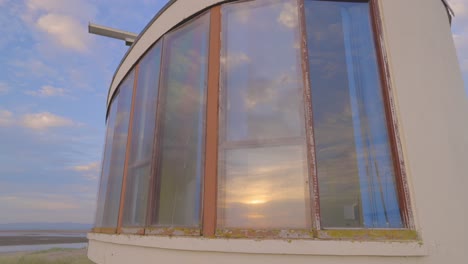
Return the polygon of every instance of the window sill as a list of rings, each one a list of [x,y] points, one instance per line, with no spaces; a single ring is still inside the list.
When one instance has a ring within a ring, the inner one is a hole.
[[[236,239],[192,237],[158,236],[122,235],[116,235],[89,233],[87,237],[89,238],[91,248],[94,242],[109,244],[114,244],[125,246],[165,249],[169,250],[234,253],[255,254],[270,254],[303,255],[340,256],[381,256],[396,257],[400,256],[411,257],[416,257],[425,256],[428,254],[426,246],[420,242],[416,241],[371,241],[303,240],[271,239]]]
[[[384,242],[388,241],[393,242],[399,242],[404,241],[421,243],[418,235],[417,231],[413,230],[403,229],[329,229],[325,230],[319,230],[317,236],[319,239],[328,240],[337,240],[360,241],[377,241]]]

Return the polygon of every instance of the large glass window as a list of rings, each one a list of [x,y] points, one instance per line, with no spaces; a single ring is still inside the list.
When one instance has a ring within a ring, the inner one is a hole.
[[[397,162],[398,135],[389,119],[394,118],[387,108],[391,101],[380,72],[376,39],[371,17],[373,1],[281,0],[254,0],[226,3],[192,19],[163,36],[138,63],[136,73],[132,70],[120,86],[109,110],[106,141],[95,227],[117,228],[119,206],[123,207],[120,231],[131,230],[124,228],[152,226],[151,234],[171,233],[174,227],[183,227],[191,234],[198,233],[200,227],[206,236],[237,233],[257,236],[269,236],[279,229],[286,236],[310,237],[312,228],[317,229],[313,234],[320,238],[327,237],[333,228],[368,229],[358,231],[366,233],[381,229],[412,228],[408,198],[401,189],[405,186],[404,172]],[[129,125],[133,88],[135,88],[132,121]],[[127,149],[127,131],[132,131]],[[207,141],[205,127],[210,127]],[[202,189],[207,199],[202,203]],[[207,104],[210,110],[206,119]]]
[[[306,0],[305,4],[312,104],[314,118],[313,127],[315,136],[316,156],[320,194],[321,221],[323,227],[399,228],[403,226],[400,214],[395,181],[395,174],[382,93],[371,24],[369,6],[367,2],[322,1]]]
[[[263,229],[280,228],[303,229],[311,227],[304,114],[303,92],[304,88],[301,65],[300,32],[296,1],[253,1],[225,5],[222,9],[222,48],[221,52],[219,152],[218,227],[225,228],[254,228]]]
[[[104,208],[106,196],[109,177],[110,161],[111,161],[112,145],[114,132],[114,128],[117,115],[118,98],[119,98],[118,92],[117,92],[111,104],[107,120],[107,124],[105,144],[102,166],[101,176],[98,197],[96,213],[95,226],[98,227],[104,227]]]
[[[153,145],[156,122],[156,114],[161,54],[161,44],[157,43],[144,57],[139,64],[134,104],[134,113],[132,125],[132,132],[130,149],[130,153],[127,168],[125,202],[123,216],[123,226],[144,226],[146,222],[146,215],[148,203],[148,195],[151,172],[151,168],[153,153]]]
[[[119,92],[118,99],[113,103],[116,108],[115,114],[111,110],[109,118],[109,124],[108,129],[111,129],[110,125],[113,123],[112,141],[112,146],[107,150],[104,158],[102,180],[107,180],[107,184],[102,181],[101,185],[106,184],[105,191],[99,195],[105,195],[102,217],[101,227],[112,228],[117,227],[118,217],[120,206],[120,200],[125,160],[128,130],[132,99],[134,79],[134,72],[133,69],[119,87]],[[114,114],[115,120],[111,119]],[[98,217],[102,214],[98,212]]]
[[[199,227],[200,223],[201,208],[201,189],[204,170],[204,152],[206,93],[209,23],[209,14],[205,14],[178,29],[168,34],[164,40],[163,66],[160,99],[161,108],[160,119],[160,125],[158,165],[158,171],[155,188],[157,204],[153,217],[153,224],[160,226],[176,226]]]

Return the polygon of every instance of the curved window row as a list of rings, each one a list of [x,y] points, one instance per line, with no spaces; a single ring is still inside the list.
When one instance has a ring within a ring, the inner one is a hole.
[[[145,54],[120,85],[109,107],[105,148],[98,202],[95,232],[182,235],[269,237],[329,237],[331,233],[319,233],[331,229],[373,230],[378,229],[412,229],[403,168],[399,164],[397,134],[392,122],[387,84],[381,72],[385,66],[378,49],[375,1],[275,0],[255,0],[234,2],[214,7],[166,34]]]

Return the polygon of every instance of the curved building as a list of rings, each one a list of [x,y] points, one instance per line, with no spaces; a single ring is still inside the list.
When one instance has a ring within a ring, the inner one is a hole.
[[[349,263],[466,263],[468,259],[468,191],[468,104],[450,29],[452,12],[444,0],[262,0],[240,1],[201,0],[174,0],[167,4],[136,39],[116,71],[108,94],[107,131],[95,226],[89,237],[89,258],[97,263]]]

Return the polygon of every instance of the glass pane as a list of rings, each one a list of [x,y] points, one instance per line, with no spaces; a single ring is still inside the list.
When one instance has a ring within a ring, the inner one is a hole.
[[[298,7],[295,1],[253,1],[224,5],[222,10],[221,92],[220,103],[219,183],[218,202],[218,226],[225,228],[258,228],[262,229],[275,228],[310,228],[310,211],[305,133],[303,96],[304,88],[301,66],[300,33],[297,12]]]
[[[115,122],[117,114],[118,98],[118,92],[111,103],[108,117],[107,122],[106,136],[104,150],[101,175],[100,184],[98,195],[97,207],[96,212],[95,227],[103,227],[104,210],[104,206],[109,176],[110,161],[112,150],[112,146],[114,130]]]
[[[128,165],[127,181],[124,207],[123,222],[124,226],[145,226],[146,217],[152,158],[154,135],[156,120],[156,113],[161,55],[161,44],[157,44],[144,56],[139,65],[134,111],[132,126],[132,135]]]
[[[223,18],[221,68],[222,68],[221,83],[224,88],[223,100],[226,129],[224,137],[228,141],[240,141],[294,137],[298,137],[304,134],[302,97],[303,91],[300,52],[300,34],[297,15],[297,6],[294,1],[267,1],[247,2],[228,5],[224,5],[222,10]]]
[[[201,190],[204,160],[205,113],[206,105],[205,99],[206,93],[209,22],[209,14],[205,14],[179,29],[167,35],[164,41],[164,67],[162,75],[161,97],[160,101],[163,105],[161,117],[159,168],[156,190],[159,191],[159,205],[155,213],[153,223],[162,226],[177,226],[198,227],[200,222]]]
[[[282,146],[276,147],[251,148],[227,150],[225,155],[224,176],[221,180],[219,202],[218,226],[233,228],[255,228],[260,229],[283,228],[308,228],[310,219],[308,206],[305,202],[308,196],[307,191],[307,181],[306,150],[305,146]]]
[[[119,87],[119,97],[113,137],[109,169],[109,174],[104,206],[102,227],[116,227],[117,225],[120,202],[121,191],[126,149],[128,129],[132,97],[134,78],[134,71],[132,71]]]
[[[402,226],[395,181],[395,174],[390,146],[376,56],[376,50],[374,45],[368,3],[362,2],[347,2],[313,1],[309,0],[305,2],[312,101],[317,165],[319,182],[322,226],[331,227],[398,228]]]

